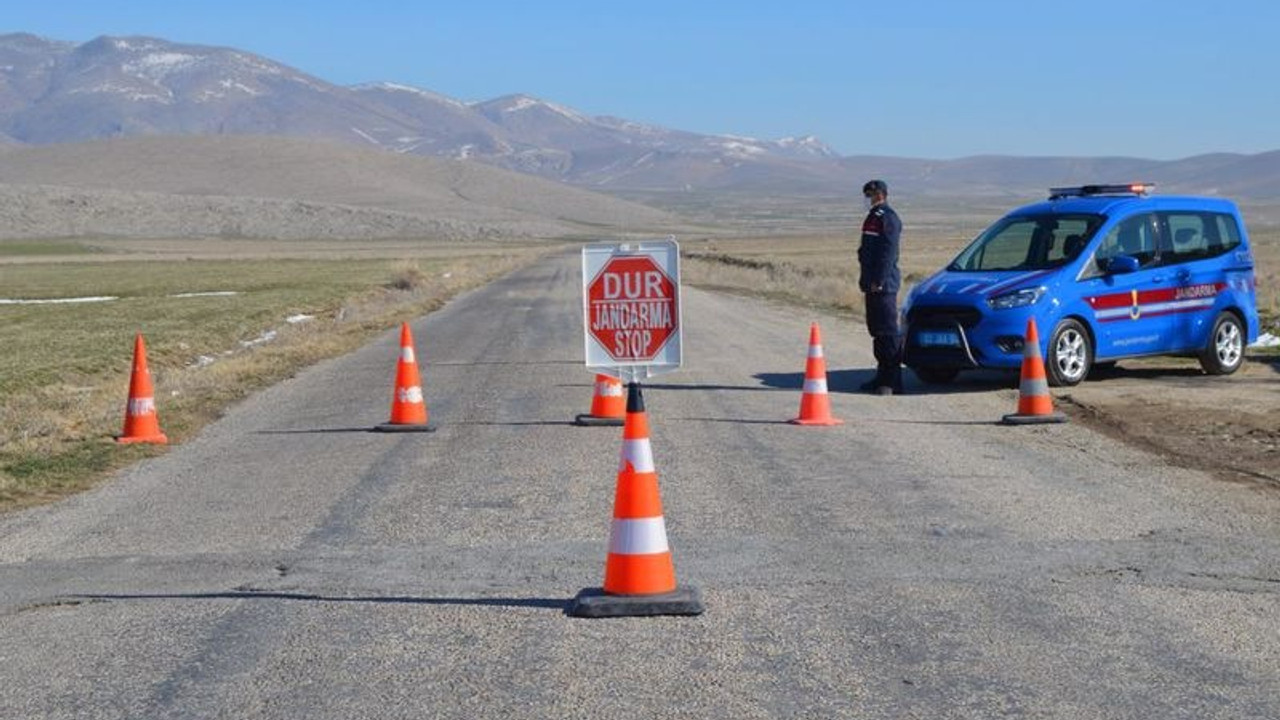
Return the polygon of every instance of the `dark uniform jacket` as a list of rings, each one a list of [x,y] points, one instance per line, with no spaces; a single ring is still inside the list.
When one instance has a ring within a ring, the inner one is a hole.
[[[879,285],[879,291],[887,293],[897,293],[901,284],[900,273],[898,266],[901,222],[894,210],[885,202],[872,208],[863,223],[858,254],[860,268],[859,287],[864,293],[871,292],[874,286]]]

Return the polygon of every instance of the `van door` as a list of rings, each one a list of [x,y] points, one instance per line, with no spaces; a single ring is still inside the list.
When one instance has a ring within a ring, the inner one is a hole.
[[[1082,271],[1080,289],[1087,305],[1093,313],[1092,324],[1096,337],[1096,359],[1167,352],[1170,340],[1170,319],[1165,306],[1174,296],[1174,278],[1169,268],[1161,267],[1158,224],[1155,213],[1143,213],[1120,220],[1102,235],[1093,258]]]
[[[1189,211],[1168,211],[1158,213],[1161,235],[1166,244],[1162,253],[1161,266],[1173,281],[1174,295],[1168,307],[1171,350],[1195,350],[1204,347],[1215,316],[1218,295],[1227,291],[1225,264],[1229,252],[1241,243],[1234,217],[1220,213]]]

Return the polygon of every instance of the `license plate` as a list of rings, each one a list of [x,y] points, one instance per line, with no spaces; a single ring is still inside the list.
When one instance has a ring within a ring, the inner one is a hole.
[[[954,331],[923,331],[918,333],[917,340],[919,345],[925,347],[960,347],[960,339],[958,333]]]

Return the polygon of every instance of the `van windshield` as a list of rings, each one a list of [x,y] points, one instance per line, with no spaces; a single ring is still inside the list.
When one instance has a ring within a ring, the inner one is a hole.
[[[1078,215],[1044,214],[1005,217],[978,236],[946,269],[954,271],[1039,270],[1062,266],[1076,258],[1105,219],[1100,215],[1082,214]]]

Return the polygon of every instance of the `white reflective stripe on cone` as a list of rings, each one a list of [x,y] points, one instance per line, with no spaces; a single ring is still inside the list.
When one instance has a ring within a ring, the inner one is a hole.
[[[629,462],[633,471],[645,473],[655,472],[655,468],[649,439],[643,437],[642,439],[624,440],[621,453],[619,471],[625,470]]]
[[[614,519],[612,523],[609,549],[609,553],[630,555],[663,553],[669,551],[665,526],[664,517],[660,516],[652,518],[632,519]]]
[[[823,394],[827,393],[827,382],[825,378],[820,379],[805,379],[803,391],[805,393],[813,394],[818,393]]]
[[[401,348],[401,356],[400,358],[402,362],[414,362],[415,360],[414,348],[406,346]]]
[[[153,397],[143,397],[129,400],[127,406],[127,414],[134,417],[149,415],[156,412],[155,402]]]
[[[424,400],[423,392],[420,386],[410,386],[412,387],[402,388],[397,390],[397,397],[399,402],[413,404],[422,404]]]
[[[820,358],[824,356],[822,346],[820,345],[810,345],[809,350],[808,357],[813,358]]]
[[[1033,379],[1030,378],[1021,380],[1020,385],[1020,394],[1023,396],[1038,396],[1049,395],[1049,388],[1046,380],[1042,378]]]
[[[618,383],[601,382],[597,384],[597,395],[607,397],[620,397],[624,395],[622,385]]]

